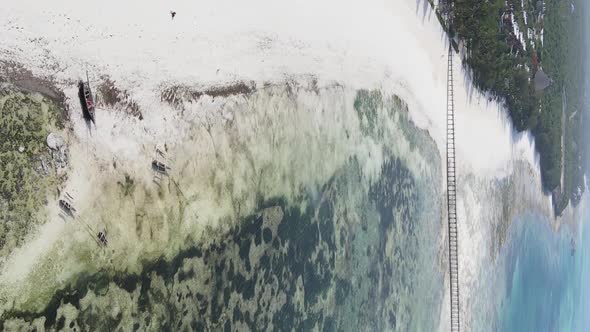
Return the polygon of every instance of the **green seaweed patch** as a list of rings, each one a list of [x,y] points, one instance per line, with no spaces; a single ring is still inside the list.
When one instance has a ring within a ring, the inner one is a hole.
[[[374,134],[374,130],[378,125],[378,116],[379,110],[383,108],[383,100],[381,92],[377,90],[370,91],[366,90],[359,90],[354,101],[354,107],[359,117],[361,130],[363,134],[368,135]]]
[[[435,272],[428,253],[436,249],[428,249],[440,232],[440,223],[419,217],[427,211],[420,202],[438,195],[437,187],[422,185],[426,180],[415,177],[402,160],[390,155],[383,164],[378,177],[369,180],[365,177],[358,159],[352,158],[323,185],[303,192],[294,200],[279,196],[265,201],[261,192],[249,192],[257,201],[257,212],[225,223],[232,226],[227,229],[206,229],[206,238],[170,257],[142,260],[139,273],[122,272],[106,267],[97,272],[86,272],[56,291],[46,307],[35,312],[22,307],[5,312],[0,318],[0,327],[34,324],[42,317],[45,330],[74,326],[84,330],[291,330],[394,330],[433,330],[415,317],[428,317],[424,310],[437,312],[443,281]],[[391,116],[403,125],[407,119],[404,103],[396,96],[384,100],[380,92],[363,91],[355,102],[355,108],[366,121],[364,125],[374,135],[380,121]],[[433,143],[424,144],[428,137],[426,132],[416,131],[417,147],[432,146],[435,175],[440,161]],[[149,212],[140,207],[135,212],[139,234],[149,225]],[[125,177],[116,186],[121,196],[133,196],[133,178]],[[75,309],[75,315],[63,315],[65,307]],[[424,235],[426,226],[437,227]],[[438,215],[438,205],[428,208]]]
[[[419,246],[406,244],[417,242],[418,225],[414,224],[419,208],[413,201],[418,200],[412,175],[399,160],[394,158],[384,163],[382,175],[367,191],[357,189],[363,182],[360,166],[354,158],[323,186],[316,188],[320,196],[304,195],[306,207],[301,210],[298,204],[290,205],[284,196],[258,202],[258,211],[241,219],[230,229],[180,252],[170,260],[163,257],[154,261],[142,261],[142,273],[130,274],[106,269],[93,273],[82,273],[72,284],[56,291],[46,308],[38,312],[9,310],[0,319],[8,324],[20,319],[26,324],[35,322],[39,316],[45,316],[44,327],[49,330],[72,324],[84,330],[219,330],[223,329],[252,330],[259,329],[338,330],[346,327],[357,330],[365,326],[372,330],[392,329],[410,313],[403,313],[404,304],[398,298],[414,296],[418,285],[411,276],[416,274]],[[75,322],[61,313],[66,305],[78,310]],[[397,247],[395,256],[388,253],[388,247]],[[364,254],[370,245],[374,253],[368,257]],[[395,233],[402,236],[395,241],[390,242]],[[117,311],[113,309],[112,303],[117,303]],[[442,283],[433,287],[441,288]]]
[[[64,120],[64,112],[52,101],[38,94],[25,93],[14,91],[2,91],[0,95],[0,248],[0,257],[5,256],[14,248],[20,245],[31,229],[45,221],[41,207],[46,204],[47,194],[59,184],[60,178],[51,167],[51,157],[50,152],[46,145],[46,138],[49,133],[63,128]]]

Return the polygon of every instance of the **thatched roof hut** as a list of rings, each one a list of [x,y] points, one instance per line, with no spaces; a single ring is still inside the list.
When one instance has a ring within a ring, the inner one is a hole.
[[[553,83],[552,79],[541,69],[540,69],[535,73],[534,82],[534,86],[536,91],[543,91]]]

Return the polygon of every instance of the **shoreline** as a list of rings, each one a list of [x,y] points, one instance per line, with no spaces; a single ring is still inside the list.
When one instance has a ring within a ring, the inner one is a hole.
[[[322,87],[338,83],[349,89],[361,87],[395,93],[408,103],[410,117],[419,128],[427,130],[439,149],[440,156],[444,161],[444,114],[445,86],[446,58],[440,58],[440,52],[444,57],[446,43],[440,26],[433,25],[432,11],[421,16],[414,9],[414,3],[397,3],[385,8],[386,15],[379,14],[366,31],[386,29],[368,41],[354,42],[333,31],[334,44],[325,46],[304,33],[293,32],[283,26],[269,41],[256,34],[240,34],[249,42],[227,51],[228,56],[215,60],[211,54],[222,51],[214,42],[201,40],[203,33],[199,32],[186,36],[181,28],[174,27],[176,35],[169,36],[168,17],[165,23],[157,21],[155,27],[165,27],[164,37],[148,45],[133,37],[129,43],[153,57],[145,56],[136,61],[146,67],[143,71],[137,70],[140,66],[129,63],[130,55],[111,51],[112,44],[105,42],[105,60],[81,65],[69,58],[52,60],[66,63],[67,69],[54,75],[67,99],[76,105],[75,90],[71,85],[85,66],[89,66],[91,75],[99,80],[101,73],[111,74],[120,91],[125,91],[137,103],[144,120],[130,119],[114,110],[104,110],[99,121],[99,129],[90,136],[82,122],[73,114],[71,133],[73,139],[79,139],[79,150],[91,150],[81,155],[101,158],[100,167],[107,169],[114,161],[119,167],[133,170],[135,166],[125,165],[131,161],[148,163],[152,151],[144,146],[163,140],[181,140],[189,131],[189,125],[176,126],[179,119],[172,106],[163,104],[159,88],[164,84],[193,86],[197,81],[206,86],[216,86],[221,82],[254,81],[258,84],[292,79],[296,81],[313,73],[319,79],[314,83]],[[490,182],[511,175],[516,161],[531,164],[534,181],[533,187],[537,186],[539,168],[538,158],[528,136],[515,133],[505,111],[476,92],[470,91],[471,83],[464,74],[457,81],[458,99],[457,121],[460,131],[458,150],[464,173]],[[184,73],[191,61],[175,55],[161,58],[156,68],[151,61],[162,55],[160,49],[174,49],[177,45],[169,41],[179,36],[185,40],[197,39],[194,51],[199,57],[194,66],[196,74]],[[350,15],[357,14],[367,20],[375,12],[344,6],[341,14]],[[219,105],[213,103],[209,113],[216,116],[210,120],[232,119],[232,113],[214,114]],[[489,217],[476,211],[472,221],[475,232],[480,223],[485,223]],[[185,116],[191,116],[196,122],[209,119],[197,118],[197,105],[187,105]],[[470,273],[478,269],[483,260],[471,259],[463,273]],[[397,52],[399,45],[421,51],[409,56]],[[545,209],[550,199],[543,194],[531,191],[531,196],[542,201]],[[479,247],[470,239],[465,242],[462,252],[465,257],[470,249]],[[325,17],[319,14],[311,18],[312,26],[321,25]],[[391,33],[397,36],[394,45],[381,45]],[[342,35],[347,33],[346,22],[336,22],[334,30],[343,29]],[[76,60],[84,59],[85,55],[74,49],[72,53]],[[113,26],[114,34],[121,33],[127,26]],[[31,72],[50,75],[37,65]],[[351,32],[353,37],[361,37],[367,31]],[[28,64],[34,64],[35,57],[23,57]],[[489,242],[489,234],[477,234],[482,239]],[[193,22],[180,21],[184,30]],[[210,54],[197,52],[210,46]],[[139,33],[139,28],[133,28],[129,34]],[[479,191],[479,187],[467,188],[472,192]],[[120,69],[116,63],[119,59],[124,65]],[[39,29],[37,25],[31,23],[31,30]],[[203,135],[203,144],[208,144],[207,136]],[[295,23],[302,13],[296,11]],[[400,22],[390,22],[392,16]],[[291,68],[283,64],[292,61]],[[223,103],[225,98],[218,98],[218,103]],[[488,154],[497,149],[494,157]],[[443,189],[445,182],[442,178],[440,184]],[[218,76],[216,67],[222,67]],[[221,34],[219,38],[226,38],[227,34]],[[245,53],[240,59],[235,55]],[[469,220],[465,213],[462,220]],[[135,23],[142,20],[134,17]],[[201,158],[212,158],[203,154]],[[313,48],[320,45],[319,51]],[[75,13],[76,5],[71,10]]]
[[[66,97],[63,91],[57,87],[57,83],[49,79],[36,76],[29,70],[17,62],[11,61],[0,60],[0,83],[6,83],[11,84],[18,89],[24,92],[34,93],[38,93],[50,99],[51,100],[64,110],[64,114],[67,120],[69,106],[66,101]]]
[[[580,86],[585,85],[582,73],[585,72],[585,65],[580,63],[579,58],[585,58],[585,48],[578,48],[579,44],[584,45],[584,36],[577,29],[583,31],[578,14],[574,14],[574,1],[570,12],[570,7],[550,0],[542,1],[543,9],[531,8],[531,3],[520,2],[516,1],[492,1],[485,4],[483,17],[496,15],[496,11],[489,8],[504,9],[496,35],[506,37],[506,42],[516,44],[511,46],[510,56],[520,63],[516,67],[504,68],[507,64],[498,65],[494,61],[485,63],[475,61],[473,65],[469,64],[472,52],[478,58],[485,58],[480,49],[479,44],[471,33],[488,35],[491,33],[489,20],[481,23],[476,32],[472,32],[474,21],[462,19],[458,27],[448,27],[440,12],[446,8],[437,6],[433,0],[428,0],[431,10],[435,11],[439,22],[445,32],[454,34],[453,46],[456,52],[461,53],[464,66],[477,90],[506,107],[516,132],[528,132],[536,141],[541,140],[536,147],[543,184],[543,193],[552,195],[554,216],[559,217],[567,206],[572,205],[576,207],[585,191],[585,172],[584,163],[586,151],[584,137],[585,118],[577,111],[587,108]],[[527,71],[520,74],[529,75],[529,89],[521,89],[520,93],[507,93],[510,77],[507,72],[516,71],[523,67]],[[550,74],[550,84],[538,92],[534,73],[539,72],[547,77],[543,70]],[[496,79],[488,74],[483,78],[480,77],[491,68],[496,72],[503,70],[504,84],[497,84]],[[468,13],[473,4],[468,2],[453,10],[462,12],[464,17],[483,13]],[[457,29],[463,29],[463,34],[470,35],[471,46],[466,45],[465,39],[459,39]],[[541,11],[536,15],[532,15],[532,27],[527,27],[527,8],[533,12]],[[566,98],[571,98],[574,105],[566,112]],[[502,42],[486,40],[497,48],[501,48]],[[527,36],[520,32],[518,26],[524,24]],[[535,90],[534,98],[528,95],[533,86]],[[544,46],[544,32],[550,38]],[[509,15],[512,23],[503,24]],[[492,45],[492,52],[499,52]],[[506,33],[503,29],[515,29]],[[465,31],[465,25],[472,25]],[[568,92],[569,96],[565,95],[566,85]],[[507,55],[500,52],[499,57]],[[567,113],[568,121],[564,121]],[[542,54],[544,61],[540,62]],[[571,121],[578,114],[578,118]],[[582,2],[582,8],[586,5]]]

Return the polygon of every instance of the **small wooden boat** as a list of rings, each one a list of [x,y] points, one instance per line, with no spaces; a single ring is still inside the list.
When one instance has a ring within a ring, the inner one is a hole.
[[[60,199],[59,201],[59,205],[62,210],[68,215],[73,217],[75,210],[70,203],[66,200]]]
[[[89,120],[95,123],[95,104],[89,82],[88,75],[87,73],[87,81],[85,82],[81,80],[78,82],[79,96],[82,108],[83,114],[85,119]]]
[[[101,245],[105,247],[108,245],[107,233],[106,230],[102,230],[104,231],[100,231],[97,235],[98,241],[99,239],[100,245]]]
[[[152,169],[158,173],[166,175],[168,172],[169,167],[165,164],[162,162],[157,160],[153,160],[152,163]]]

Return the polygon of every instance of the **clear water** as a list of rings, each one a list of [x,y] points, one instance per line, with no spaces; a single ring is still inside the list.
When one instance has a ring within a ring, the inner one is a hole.
[[[497,311],[493,318],[486,321],[482,316],[478,329],[492,328],[504,331],[587,331],[590,327],[590,309],[588,296],[589,288],[590,229],[582,224],[577,236],[573,235],[570,227],[564,227],[558,232],[553,231],[546,220],[534,215],[527,215],[515,221],[512,228],[508,245],[504,248],[500,257],[492,269],[497,269],[499,277],[489,285],[496,288],[498,296],[496,300]],[[572,251],[572,239],[575,236],[575,251]],[[588,219],[588,212],[583,218]]]
[[[112,261],[98,271],[81,274],[61,288],[38,282],[30,293],[15,294],[18,304],[0,317],[0,330],[141,331],[246,331],[250,330],[343,331],[434,331],[438,323],[443,293],[445,266],[438,255],[443,250],[442,187],[431,185],[441,178],[440,160],[434,141],[411,123],[405,103],[395,96],[385,97],[378,91],[342,91],[339,87],[329,91],[334,96],[324,100],[313,91],[294,94],[278,88],[258,92],[230,111],[237,119],[214,132],[217,152],[210,183],[197,182],[206,172],[193,172],[193,166],[182,167],[181,161],[175,162],[176,168],[188,170],[178,180],[187,198],[177,201],[175,192],[152,192],[148,185],[138,187],[132,195],[100,195],[108,199],[103,206],[117,212],[123,210],[116,204],[121,198],[131,200],[134,211],[150,211],[115,217],[119,233],[111,238],[105,256]],[[217,201],[199,202],[200,197],[215,196],[220,202],[231,198],[237,220],[221,220],[223,227],[205,229],[207,235],[196,241],[184,236],[183,224],[192,225],[207,217],[206,212],[221,210]],[[116,255],[144,250],[143,244],[159,242],[170,248],[170,255],[143,261],[137,274],[119,268]],[[29,304],[28,298],[38,299],[39,283],[46,289],[51,301]],[[115,250],[123,232],[128,232],[121,243],[130,244],[125,250]],[[191,205],[199,207],[193,215],[180,211]],[[0,310],[3,293],[11,296],[13,290],[0,287]],[[71,258],[60,260],[66,270],[73,264]],[[141,196],[152,197],[148,204],[139,203]],[[59,273],[44,273],[41,277],[49,279]],[[181,250],[172,251],[177,242],[182,242]],[[312,176],[323,173],[325,177],[312,181]],[[199,145],[187,143],[187,152]],[[172,213],[177,205],[179,218]]]

